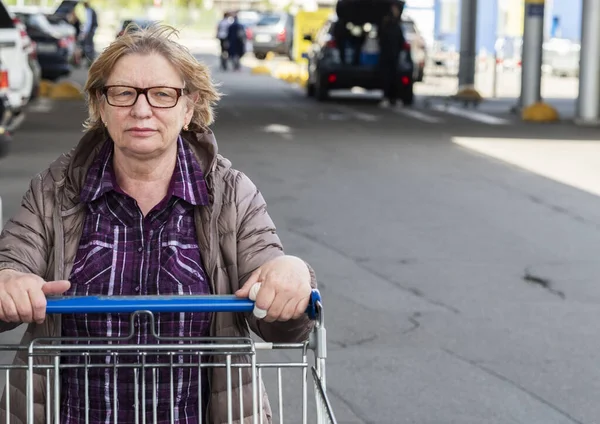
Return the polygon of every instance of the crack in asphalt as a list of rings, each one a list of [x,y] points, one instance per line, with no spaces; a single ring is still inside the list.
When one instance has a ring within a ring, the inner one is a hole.
[[[356,266],[402,290],[422,299],[431,304],[445,309],[457,315],[461,314],[460,310],[452,306],[436,300],[429,298],[418,289],[411,287],[407,287],[383,274],[368,267],[355,258],[352,257],[340,249],[324,242],[316,237],[296,229],[288,228],[286,229],[291,232],[330,250],[347,259],[353,262]]]
[[[526,267],[523,279],[528,283],[540,286],[552,294],[557,296],[564,300],[566,297],[565,293],[552,287],[552,282],[550,279],[542,277],[535,275]]]
[[[335,345],[343,349],[354,347],[361,346],[376,340],[381,336],[377,335],[372,336],[348,342],[344,341],[330,340],[331,344]],[[405,330],[400,333],[401,335],[405,335],[413,332],[417,330],[421,327],[421,323],[416,319],[422,316],[421,312],[417,311],[411,315],[407,320],[412,324],[411,327]]]
[[[328,394],[330,393],[340,400],[356,418],[357,418],[364,424],[368,424],[370,423],[367,418],[365,418],[368,414],[364,414],[360,411],[359,411],[354,402],[350,401],[340,394],[337,390],[332,388],[330,384],[328,384],[326,389]]]
[[[402,332],[403,335],[413,332],[419,329],[421,325],[417,318],[419,318],[423,315],[418,311],[414,313],[408,319],[408,320],[412,325],[412,327]]]
[[[552,203],[536,195],[513,186],[492,179],[487,176],[481,176],[481,179],[489,184],[503,189],[512,193],[517,193],[529,201],[553,212],[557,214],[566,216],[576,222],[593,227],[597,230],[600,230],[600,223],[595,222],[576,213],[563,206]]]
[[[486,367],[478,362],[467,358],[449,349],[442,348],[443,351],[455,358],[478,369],[495,378],[512,386],[553,410],[565,418],[576,424],[585,424],[557,406],[548,401],[532,391],[524,387],[507,377],[491,369]]]
[[[373,336],[357,340],[355,340],[348,342],[331,340],[331,343],[340,347],[344,349],[351,347],[355,347],[363,345],[373,341],[377,339],[379,337],[376,335]]]

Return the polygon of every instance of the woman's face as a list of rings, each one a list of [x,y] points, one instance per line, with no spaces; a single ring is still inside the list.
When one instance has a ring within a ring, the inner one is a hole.
[[[185,94],[177,100],[177,92],[185,86],[181,76],[168,60],[159,54],[142,55],[130,54],[119,59],[107,81],[106,86],[119,86],[109,88],[100,108],[101,117],[117,149],[123,154],[141,159],[157,157],[176,149],[177,138],[183,127],[191,121],[193,113],[192,99]],[[174,88],[178,90],[165,89],[154,89],[146,93],[150,101],[141,93],[133,105],[121,107],[115,105],[130,105],[137,95],[136,88],[141,89],[161,86]],[[159,108],[155,106],[170,106],[176,102],[175,107]]]

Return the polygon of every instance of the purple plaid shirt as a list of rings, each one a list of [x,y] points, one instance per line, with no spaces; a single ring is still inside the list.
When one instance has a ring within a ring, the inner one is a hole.
[[[113,142],[107,141],[92,164],[80,195],[82,203],[87,204],[87,215],[70,279],[72,286],[66,294],[76,296],[106,295],[193,295],[208,294],[210,290],[197,242],[194,214],[195,206],[208,204],[207,188],[201,169],[191,150],[180,138],[176,165],[166,197],[144,218],[134,199],[125,194],[117,185],[112,164]],[[103,366],[88,369],[89,407],[89,423],[113,422],[115,413],[119,423],[135,423],[135,374],[131,368],[118,368],[115,376],[113,367],[115,359],[105,353],[89,358],[89,363]],[[65,314],[62,323],[63,337],[87,338],[92,337],[126,337],[130,332],[130,314]],[[173,372],[174,386],[174,422],[180,424],[198,423],[200,413],[198,406],[198,367],[179,367]],[[72,424],[85,422],[85,370],[80,368],[67,368],[62,371],[61,423]],[[209,335],[209,313],[160,313],[155,316],[156,332],[161,337],[200,337]],[[157,423],[170,423],[170,369],[158,368],[156,373],[157,407]],[[138,374],[138,403],[141,423],[142,405],[145,401],[147,422],[153,422],[153,372],[148,370]],[[115,344],[146,344],[169,343],[153,337],[147,316],[137,316],[132,340],[111,342]],[[144,362],[170,364],[170,357],[164,354],[147,356]],[[137,355],[120,355],[116,361],[120,365],[142,362]],[[192,356],[176,355],[172,357],[175,364],[198,363]],[[63,364],[85,364],[83,357],[73,355],[63,358]],[[113,401],[114,380],[118,394],[117,405]],[[141,384],[143,373],[146,381],[145,394]],[[203,373],[203,388],[207,376]]]

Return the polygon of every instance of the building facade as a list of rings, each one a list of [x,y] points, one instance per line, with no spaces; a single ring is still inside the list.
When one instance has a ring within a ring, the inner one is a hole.
[[[427,40],[431,43],[435,40],[443,41],[446,45],[459,51],[461,19],[460,7],[461,0],[406,0],[406,15],[414,19],[417,25]],[[478,0],[477,29],[477,52],[493,52],[496,40],[501,37],[517,37],[522,35],[524,18],[524,0]],[[554,36],[579,41],[581,29],[582,0],[546,0],[545,13],[545,34],[547,38]]]

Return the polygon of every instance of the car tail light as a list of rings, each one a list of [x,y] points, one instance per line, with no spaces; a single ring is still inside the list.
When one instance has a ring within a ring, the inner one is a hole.
[[[408,51],[410,51],[411,47],[411,44],[409,42],[405,42],[403,45],[403,50]]]
[[[0,91],[3,91],[8,89],[9,88],[8,71],[9,70],[0,70]]]
[[[286,34],[287,32],[285,28],[283,28],[277,35],[277,41],[280,42],[285,42],[286,38]]]
[[[68,48],[69,44],[69,40],[66,38],[62,38],[58,40],[58,44],[59,48]]]
[[[246,35],[247,39],[251,40],[253,37],[253,33],[251,29],[249,28],[247,28],[246,31]]]
[[[410,84],[410,78],[406,76],[403,76],[401,79],[401,83],[406,86]]]
[[[337,80],[337,75],[335,74],[330,74],[328,77],[328,82],[331,84],[335,83]]]
[[[37,43],[34,41],[31,42],[32,50],[29,55],[30,55],[31,58],[35,60],[36,58],[37,60]]]
[[[29,38],[28,34],[26,30],[26,26],[17,18],[13,18],[13,23],[15,26],[19,31],[20,37],[28,42],[29,42]]]
[[[337,48],[337,44],[335,40],[333,39],[330,40],[326,42],[326,47],[329,48]]]

